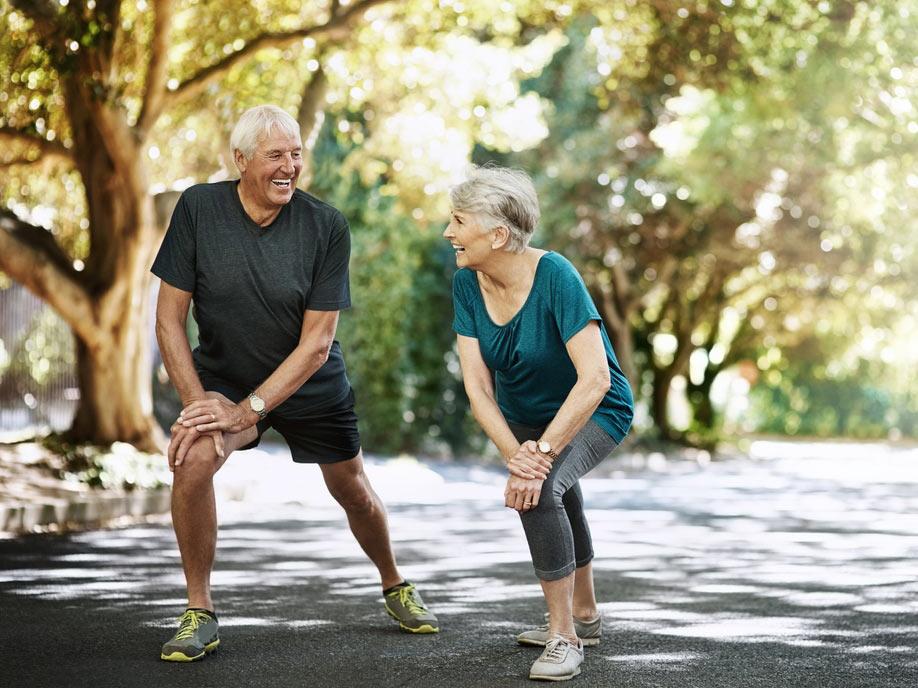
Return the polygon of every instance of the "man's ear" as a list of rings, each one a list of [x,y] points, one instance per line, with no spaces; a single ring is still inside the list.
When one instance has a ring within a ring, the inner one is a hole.
[[[244,172],[247,166],[247,161],[245,157],[239,149],[234,149],[234,161],[240,173]]]
[[[496,227],[492,228],[492,249],[500,249],[506,246],[509,241],[510,235],[509,229],[503,225],[499,225]]]

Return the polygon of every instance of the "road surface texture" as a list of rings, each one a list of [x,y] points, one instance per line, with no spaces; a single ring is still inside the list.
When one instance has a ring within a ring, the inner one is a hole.
[[[434,636],[402,635],[384,613],[374,571],[351,537],[342,513],[326,494],[316,467],[291,465],[280,448],[235,454],[219,477],[221,531],[214,585],[221,622],[222,647],[202,663],[175,664],[159,661],[159,647],[172,633],[184,602],[177,547],[167,521],[104,531],[0,540],[0,687],[222,687],[250,686],[474,688],[535,685],[525,677],[539,650],[516,645],[514,634],[540,621],[544,609],[516,513],[502,508],[502,475],[493,469],[401,459],[369,461],[368,474],[387,505],[400,564],[441,619],[442,632]],[[596,586],[606,627],[601,646],[588,648],[583,673],[570,686],[622,688],[873,687],[918,685],[918,449],[860,444],[815,445],[756,442],[746,457],[723,462],[673,462],[656,455],[640,469],[612,457],[583,483],[594,537]]]

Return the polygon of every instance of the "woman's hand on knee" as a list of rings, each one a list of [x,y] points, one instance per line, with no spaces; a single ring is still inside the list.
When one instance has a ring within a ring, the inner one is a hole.
[[[514,455],[509,458],[507,466],[511,474],[523,479],[539,478],[545,480],[548,476],[553,463],[540,453],[534,440],[528,440],[521,444]]]
[[[526,479],[511,475],[508,479],[507,485],[505,491],[505,506],[512,508],[522,513],[530,510],[536,508],[539,502],[543,481],[542,479]]]

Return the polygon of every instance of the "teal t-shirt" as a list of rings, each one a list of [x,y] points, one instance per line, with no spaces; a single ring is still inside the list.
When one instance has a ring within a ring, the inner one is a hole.
[[[593,320],[598,320],[610,372],[611,386],[592,418],[619,444],[628,432],[633,416],[633,399],[629,383],[621,370],[602,320],[579,274],[570,262],[557,253],[549,252],[542,256],[538,264],[531,292],[523,306],[507,324],[498,327],[491,319],[486,309],[475,272],[467,268],[459,269],[453,277],[454,331],[461,335],[478,339],[483,359],[494,375],[498,406],[508,422],[541,428],[551,422],[577,381],[577,372],[564,344]]]

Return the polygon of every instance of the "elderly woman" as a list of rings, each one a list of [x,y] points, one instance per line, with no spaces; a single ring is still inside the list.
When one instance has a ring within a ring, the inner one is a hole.
[[[509,473],[505,491],[505,506],[518,510],[548,608],[547,625],[520,633],[518,643],[546,648],[531,668],[530,679],[567,680],[580,673],[584,646],[600,643],[601,621],[594,594],[591,563],[593,550],[578,480],[607,456],[626,436],[634,413],[631,389],[619,366],[602,321],[576,269],[560,254],[527,246],[541,214],[532,181],[523,172],[495,167],[474,168],[468,179],[451,190],[452,218],[443,235],[454,247],[458,269],[453,280],[454,323],[465,386],[475,418],[506,460]]]

